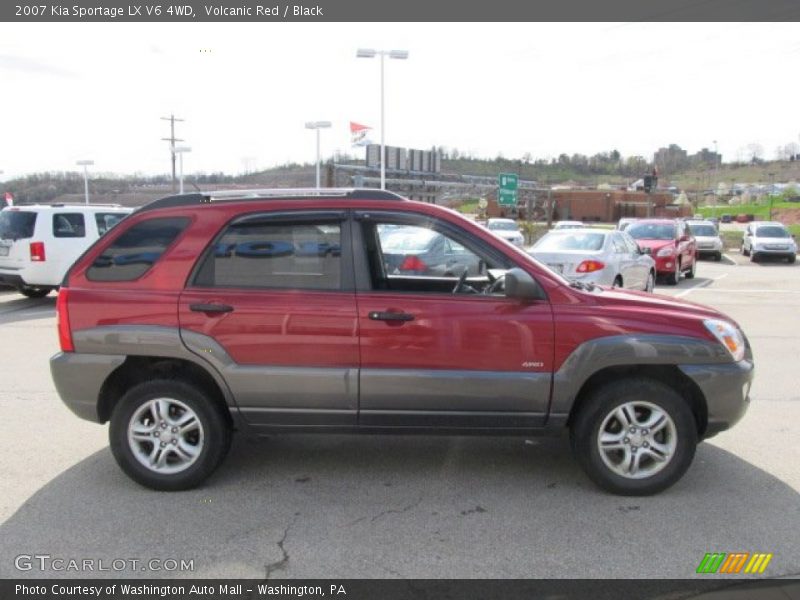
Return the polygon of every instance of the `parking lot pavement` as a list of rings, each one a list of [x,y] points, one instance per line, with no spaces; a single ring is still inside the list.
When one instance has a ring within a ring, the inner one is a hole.
[[[237,439],[225,464],[201,489],[179,493],[156,493],[137,486],[119,471],[107,447],[106,428],[76,419],[56,398],[46,362],[57,346],[52,297],[37,302],[0,293],[0,338],[7,342],[0,366],[0,479],[4,484],[0,504],[0,577],[82,576],[74,572],[16,571],[13,560],[20,554],[46,554],[61,558],[194,560],[194,572],[132,571],[92,573],[97,576],[356,577],[690,577],[707,551],[773,552],[766,575],[800,574],[800,538],[796,535],[800,508],[800,447],[797,434],[800,415],[795,336],[800,329],[800,271],[796,265],[754,265],[736,260],[729,263],[700,262],[696,278],[673,286],[659,285],[657,292],[716,306],[735,318],[747,332],[758,363],[751,408],[740,425],[699,446],[693,467],[675,487],[651,498],[622,498],[601,492],[590,483],[572,459],[565,439],[326,436],[275,437],[259,441]]]

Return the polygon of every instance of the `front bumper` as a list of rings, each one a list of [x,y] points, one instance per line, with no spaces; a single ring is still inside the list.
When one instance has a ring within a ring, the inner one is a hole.
[[[708,438],[735,425],[744,415],[750,403],[749,393],[754,373],[754,362],[746,357],[743,361],[732,363],[693,365],[683,365],[679,367],[699,388],[705,398],[707,409],[707,427],[702,437]]]
[[[98,403],[101,389],[110,374],[125,361],[126,356],[79,353],[64,353],[60,352],[50,359],[51,374],[57,391],[62,400],[71,411],[81,418],[98,423],[102,422],[98,410]]]

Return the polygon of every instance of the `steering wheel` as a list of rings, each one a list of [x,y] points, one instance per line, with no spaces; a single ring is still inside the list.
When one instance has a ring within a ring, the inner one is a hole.
[[[465,267],[455,286],[452,291],[453,294],[457,294],[465,284],[468,274],[468,268]]]
[[[490,285],[486,287],[482,292],[486,295],[490,295],[498,291],[504,284],[505,273],[504,273],[498,277],[490,277]]]

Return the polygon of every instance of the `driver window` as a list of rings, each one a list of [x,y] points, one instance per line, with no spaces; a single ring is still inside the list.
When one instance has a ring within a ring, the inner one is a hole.
[[[362,223],[366,240],[373,289],[416,292],[451,293],[460,277],[466,273],[464,293],[483,292],[496,278],[489,270],[506,268],[487,256],[467,240],[455,239],[452,233],[436,230],[434,221],[414,224],[369,221]]]

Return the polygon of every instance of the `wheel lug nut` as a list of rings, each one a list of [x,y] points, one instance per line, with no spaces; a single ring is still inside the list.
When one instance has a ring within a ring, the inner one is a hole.
[[[160,448],[161,446],[162,448],[166,446],[166,443],[165,442],[161,442],[160,444]]]
[[[166,428],[167,425],[166,422],[162,421],[160,424],[161,428]]]
[[[177,433],[178,429],[177,427],[172,427],[171,431],[173,432],[171,433]]]
[[[628,444],[629,442],[629,438],[628,439],[627,437],[623,439],[624,443]]]
[[[178,440],[173,438],[172,443],[173,445],[177,445],[178,441]]]
[[[158,431],[156,431],[152,434],[156,437],[159,437],[160,436],[160,432]]]
[[[649,430],[645,429],[641,432],[645,435],[648,435],[649,434]]]
[[[629,431],[631,432],[629,433],[634,433],[636,432],[636,428],[635,427],[631,427]]]
[[[643,447],[645,448],[649,448],[649,444],[648,442],[644,442]]]
[[[636,453],[638,448],[635,446],[633,446],[631,451],[634,453]]]

